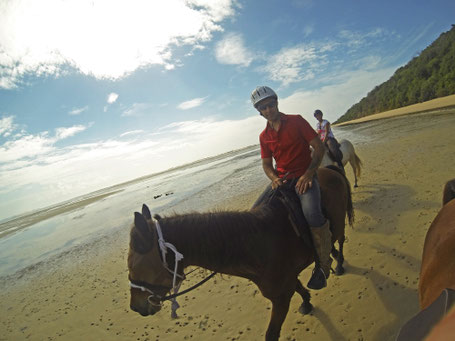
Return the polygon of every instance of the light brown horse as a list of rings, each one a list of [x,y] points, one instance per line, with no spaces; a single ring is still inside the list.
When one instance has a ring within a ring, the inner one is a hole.
[[[225,212],[198,213],[179,215],[153,220],[147,207],[143,205],[142,214],[136,212],[130,235],[130,247],[128,257],[129,278],[131,283],[130,308],[144,316],[155,314],[159,311],[164,297],[174,285],[173,271],[175,264],[172,253],[168,252],[163,263],[158,244],[158,226],[162,233],[161,245],[165,242],[173,245],[184,257],[177,267],[177,283],[182,281],[184,268],[188,266],[198,266],[220,273],[247,278],[256,284],[263,295],[272,302],[272,312],[266,335],[266,341],[279,340],[280,331],[288,311],[291,298],[295,292],[299,293],[303,300],[299,310],[303,314],[309,313],[312,309],[309,292],[298,279],[300,272],[314,262],[314,250],[296,236],[289,218],[287,209],[279,204],[273,207],[263,205],[244,212],[231,211]],[[330,222],[334,241],[339,240],[341,251],[332,253],[340,264],[343,260],[342,253],[346,216],[352,226],[354,216],[349,183],[344,175],[332,169],[325,168],[318,171],[323,207]]]
[[[430,305],[441,293],[443,289],[448,288],[455,290],[455,192],[455,179],[446,183],[443,196],[443,206],[432,223],[426,235],[424,246],[420,275],[419,288],[419,298],[421,310]]]

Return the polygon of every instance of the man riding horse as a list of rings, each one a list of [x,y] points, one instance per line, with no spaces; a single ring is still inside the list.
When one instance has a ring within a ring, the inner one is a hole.
[[[314,246],[319,260],[310,280],[307,284],[309,288],[317,290],[326,287],[330,271],[331,262],[330,253],[332,246],[329,222],[323,214],[321,207],[321,196],[318,178],[316,173],[324,154],[324,146],[317,134],[306,120],[299,115],[290,115],[282,113],[278,110],[278,96],[272,89],[266,86],[259,86],[251,93],[251,100],[254,106],[267,121],[266,127],[260,135],[260,140],[262,164],[265,173],[272,182],[272,188],[275,189],[287,181],[296,180],[295,191],[299,198],[304,216],[309,224]],[[310,145],[315,151],[311,157]],[[273,167],[273,158],[276,163],[276,168]]]

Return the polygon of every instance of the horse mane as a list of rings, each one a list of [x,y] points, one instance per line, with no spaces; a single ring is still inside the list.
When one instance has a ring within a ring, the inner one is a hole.
[[[164,239],[172,241],[179,250],[183,250],[190,257],[196,257],[204,262],[209,268],[214,269],[224,266],[244,264],[245,259],[250,259],[255,263],[262,264],[259,258],[261,248],[267,247],[267,241],[270,236],[275,236],[283,232],[283,216],[265,205],[248,211],[218,211],[202,213],[176,214],[172,216],[162,218],[159,222],[162,228]]]

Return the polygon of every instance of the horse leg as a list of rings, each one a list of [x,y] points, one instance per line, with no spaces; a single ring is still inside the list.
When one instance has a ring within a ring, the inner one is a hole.
[[[355,161],[352,160],[352,159],[349,161],[353,171],[355,183],[354,181],[354,188],[357,188],[358,187],[357,182],[357,166],[355,162]]]
[[[279,339],[281,328],[284,321],[288,312],[291,298],[294,291],[290,292],[287,292],[284,294],[277,297],[271,298],[270,299],[272,303],[272,309],[271,318],[266,334],[266,341],[278,341]]]
[[[345,238],[344,234],[338,241],[339,247],[339,252],[333,245],[332,251],[332,255],[335,259],[336,257],[337,265],[335,271],[335,275],[339,276],[343,274],[344,274],[345,271],[343,265],[344,262],[343,249]]]
[[[300,280],[297,280],[296,289],[295,291],[302,297],[303,301],[301,305],[298,310],[301,314],[305,315],[309,313],[313,310],[313,307],[310,301],[311,297],[309,292],[302,284]]]

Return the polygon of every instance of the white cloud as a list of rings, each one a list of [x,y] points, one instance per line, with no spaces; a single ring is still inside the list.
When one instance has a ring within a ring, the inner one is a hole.
[[[132,135],[135,135],[140,134],[144,132],[144,130],[134,130],[132,131],[128,131],[124,133],[123,133],[119,136],[121,137]]]
[[[341,30],[338,35],[342,40],[348,47],[353,48],[359,47],[364,48],[366,44],[371,43],[373,38],[379,38],[386,35],[388,33],[384,29],[380,28],[376,28],[368,32],[359,32],[347,30]]]
[[[389,68],[372,71],[364,70],[347,72],[339,74],[332,79],[336,81],[332,84],[313,91],[303,90],[297,90],[291,95],[285,98],[279,98],[279,106],[280,110],[286,113],[296,113],[300,114],[310,122],[314,122],[313,113],[315,109],[319,109],[323,111],[325,118],[332,122],[339,118],[342,115],[355,103],[365,96],[372,89],[377,85],[387,80],[393,73],[396,67]]]
[[[222,64],[227,64],[240,65],[246,67],[250,65],[254,58],[254,55],[244,46],[243,37],[239,34],[228,34],[225,38],[216,44],[215,51],[215,55],[218,62]]]
[[[70,66],[85,74],[100,78],[115,79],[125,76],[140,67],[152,64],[158,64],[169,70],[175,66],[172,56],[172,46],[187,45],[200,45],[210,40],[214,31],[222,31],[220,24],[224,19],[233,16],[236,4],[234,0],[211,1],[207,0],[177,0],[155,1],[142,0],[120,1],[96,0],[44,0],[39,2],[32,0],[16,0],[1,2],[0,20],[0,86],[4,88],[15,88],[25,74],[44,75],[48,74],[59,75],[65,66]]]
[[[15,125],[13,124],[14,116],[8,116],[0,119],[0,136],[8,137],[12,132],[14,129],[15,131]]]
[[[107,98],[107,103],[110,104],[114,103],[118,99],[119,95],[116,93],[113,92],[109,94]]]
[[[57,128],[56,131],[56,139],[59,140],[67,138],[73,136],[78,133],[82,131],[86,130],[87,127],[86,126],[78,125],[76,126],[75,126],[67,128]]]
[[[303,29],[303,33],[304,37],[309,37],[307,36],[311,35],[314,30],[314,26],[312,25],[305,25]]]
[[[55,139],[49,137],[47,133],[42,133],[38,135],[26,135],[16,140],[8,141],[0,147],[0,164],[2,163],[11,162],[16,160],[20,160],[24,158],[35,157],[48,153],[54,149],[53,144],[55,141]]]
[[[48,132],[45,131],[35,135],[26,133],[21,133],[10,139],[0,146],[0,165],[12,162],[17,162],[27,158],[33,158],[51,153],[56,149],[55,144],[56,142],[75,135],[80,132],[86,130],[88,126],[78,125],[76,126],[55,128],[55,136],[50,136]],[[14,131],[15,127],[12,121],[9,123],[10,129],[10,135]],[[8,167],[12,167],[10,163]]]
[[[197,98],[187,101],[180,103],[177,107],[177,108],[182,110],[186,110],[200,106],[204,103],[207,98],[208,97],[204,97],[200,98]]]
[[[125,110],[123,112],[121,116],[140,116],[146,114],[148,110],[151,106],[151,104],[147,103],[134,103],[132,106]]]
[[[266,71],[269,75],[269,79],[280,82],[284,86],[304,80],[312,79],[314,76],[313,70],[317,68],[317,64],[320,63],[324,56],[318,55],[315,47],[304,45],[300,45],[288,48],[284,48],[270,58],[270,60],[262,70]]]
[[[67,113],[70,115],[78,115],[87,110],[88,110],[88,106],[86,106],[82,108],[74,108],[70,111]]]

